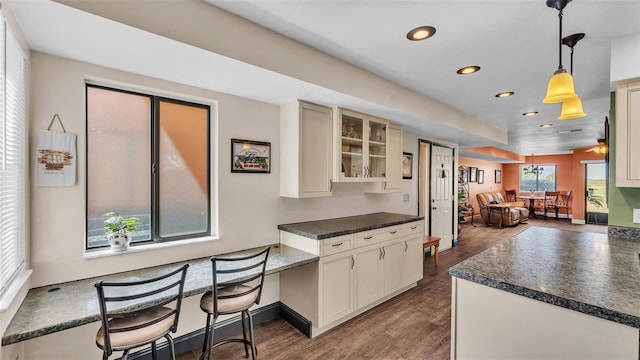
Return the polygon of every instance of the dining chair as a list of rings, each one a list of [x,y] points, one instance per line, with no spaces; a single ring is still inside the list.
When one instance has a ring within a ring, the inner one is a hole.
[[[516,200],[516,193],[515,189],[505,189],[505,196],[506,202],[515,202]]]
[[[244,344],[246,358],[250,347],[252,359],[256,359],[257,351],[254,339],[252,314],[248,309],[255,304],[259,304],[263,287],[266,265],[270,249],[269,247],[255,254],[239,257],[212,257],[212,289],[203,295],[200,302],[200,307],[207,315],[204,341],[201,354],[199,359],[203,359],[207,354],[209,360],[212,358],[213,349],[221,345],[233,342],[239,342]],[[216,321],[219,315],[226,315],[240,313],[242,326],[242,338],[224,339],[214,343],[214,331]]]
[[[557,213],[556,209],[559,192],[555,191],[546,191],[544,195],[544,218],[546,219],[548,211],[552,210],[556,212],[556,216],[557,218]]]
[[[559,191],[556,203],[556,205],[553,210],[555,211],[556,219],[557,221],[560,210],[564,210],[566,213],[568,218],[568,216],[569,202],[572,190],[567,190],[569,191]]]
[[[130,350],[151,344],[153,359],[157,359],[157,349],[156,342],[163,337],[167,340],[170,358],[175,359],[174,343],[170,333],[175,333],[177,329],[186,275],[189,265],[186,264],[168,273],[142,280],[128,281],[110,281],[100,280],[95,283],[98,295],[101,319],[101,326],[96,335],[96,344],[103,352],[103,360],[107,360],[114,351],[123,351],[121,359],[126,360]]]

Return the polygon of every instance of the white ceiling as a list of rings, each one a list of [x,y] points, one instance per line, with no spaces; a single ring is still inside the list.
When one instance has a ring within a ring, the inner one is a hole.
[[[604,135],[603,122],[609,111],[609,68],[611,39],[640,32],[640,0],[576,0],[569,3],[564,11],[563,36],[583,31],[587,36],[574,48],[574,74],[576,91],[582,100],[587,117],[575,120],[557,121],[561,104],[542,104],[548,80],[558,65],[558,11],[545,5],[545,0],[469,0],[377,1],[325,0],[283,1],[205,0],[210,3],[291,38],[309,45],[451,106],[508,132],[509,143],[505,145],[483,139],[471,132],[467,133],[425,122],[410,121],[406,124],[412,132],[459,143],[463,147],[494,145],[523,155],[568,153],[572,149],[597,144],[596,139]],[[357,105],[358,100],[337,92],[250,65],[186,44],[128,26],[47,0],[10,0],[10,6],[29,45],[34,50],[278,104],[284,99],[301,98],[312,100],[314,96],[337,103]],[[409,30],[422,24],[437,27],[435,37],[423,42],[411,42],[404,37]],[[472,64],[481,66],[481,72],[463,77],[454,73],[459,67]],[[503,91],[515,91],[515,96],[498,100],[494,95]],[[569,69],[569,47],[563,46],[563,65]],[[538,116],[525,118],[521,114],[532,110],[539,111]],[[145,0],[152,15],[154,0]],[[564,135],[557,131],[581,129]],[[551,128],[539,128],[544,123],[554,124]]]

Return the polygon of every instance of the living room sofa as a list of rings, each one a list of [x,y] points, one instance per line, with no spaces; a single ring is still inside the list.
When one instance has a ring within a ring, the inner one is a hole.
[[[483,192],[476,195],[481,217],[485,224],[504,226],[513,226],[527,221],[529,216],[529,211],[525,206],[524,202],[520,201],[509,202],[505,202],[504,198],[501,192]],[[493,207],[489,205],[500,205]]]

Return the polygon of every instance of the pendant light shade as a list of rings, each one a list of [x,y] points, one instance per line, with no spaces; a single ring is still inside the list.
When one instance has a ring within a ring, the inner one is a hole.
[[[586,115],[583,110],[582,103],[579,97],[576,97],[576,99],[563,102],[562,110],[560,115],[558,119],[563,120],[567,120],[585,117]]]
[[[576,99],[579,96],[575,93],[574,84],[572,76],[563,69],[558,69],[549,81],[546,96],[543,100],[544,103],[558,103]]]

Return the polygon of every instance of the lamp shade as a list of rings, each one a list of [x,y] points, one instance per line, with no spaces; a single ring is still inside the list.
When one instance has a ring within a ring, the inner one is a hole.
[[[560,115],[558,119],[562,120],[566,120],[579,118],[584,117],[587,115],[583,110],[582,103],[579,97],[576,97],[576,99],[563,102],[562,110]]]
[[[557,103],[575,99],[577,96],[574,89],[573,77],[563,69],[558,69],[549,81],[546,96],[543,100],[544,103]]]

